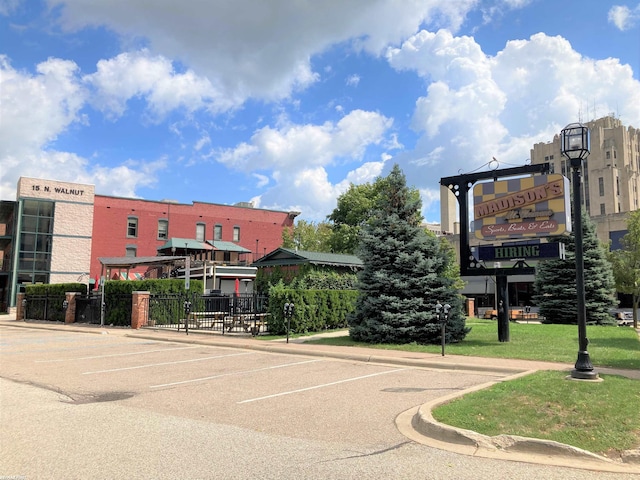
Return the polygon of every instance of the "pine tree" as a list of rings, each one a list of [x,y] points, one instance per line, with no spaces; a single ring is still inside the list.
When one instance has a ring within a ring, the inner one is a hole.
[[[573,231],[569,236],[558,237],[553,240],[565,243],[566,255],[565,260],[557,259],[540,262],[536,268],[534,287],[535,292],[534,300],[540,309],[540,313],[545,319],[545,323],[568,324],[577,324],[577,303],[575,257],[575,235]],[[607,259],[605,250],[597,238],[594,223],[583,209],[583,240],[586,318],[588,324],[610,325],[616,323],[610,313],[610,309],[616,305],[615,292],[615,284],[611,264]]]
[[[429,235],[420,227],[421,217],[421,202],[415,191],[407,188],[405,177],[396,164],[388,177],[385,194],[380,196],[373,218],[363,227],[357,253],[364,263],[364,268],[358,275],[359,294],[355,311],[349,319],[350,333],[354,340],[372,343],[439,343],[441,339],[441,327],[435,315],[435,307],[438,302],[451,305],[446,329],[445,342],[456,342],[462,340],[469,331],[465,326],[461,297],[454,286],[454,280],[447,275],[450,259],[437,238]]]

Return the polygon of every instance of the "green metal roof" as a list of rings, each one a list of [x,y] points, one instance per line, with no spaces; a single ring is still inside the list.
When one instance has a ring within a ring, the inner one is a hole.
[[[157,248],[158,251],[164,251],[166,250],[171,251],[174,247],[177,252],[187,250],[194,251],[192,250],[201,251],[208,250],[212,250],[212,247],[206,243],[200,242],[193,239],[177,238],[172,238],[162,246]]]
[[[343,267],[360,268],[364,265],[358,256],[351,255],[319,252],[317,252],[280,248],[270,253],[253,263],[253,265],[258,267],[263,266],[311,264],[318,265]]]
[[[214,250],[221,251],[233,252],[244,253],[251,253],[251,250],[245,248],[232,242],[217,240],[207,240],[206,243],[211,246],[212,246]]]

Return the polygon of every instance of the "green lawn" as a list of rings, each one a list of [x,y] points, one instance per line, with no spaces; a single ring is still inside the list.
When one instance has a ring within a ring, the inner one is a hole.
[[[614,458],[619,452],[640,447],[640,416],[637,409],[640,404],[640,382],[613,375],[603,375],[604,382],[584,382],[565,380],[566,373],[554,371],[543,371],[511,381],[499,383],[487,389],[472,393],[433,410],[434,418],[443,423],[489,435],[510,434],[556,441]]]
[[[476,319],[471,319],[466,324],[473,329],[463,341],[457,344],[447,344],[444,353],[459,355],[538,360],[574,364],[577,357],[578,345],[578,330],[576,325],[551,325],[510,323],[510,342],[498,342],[496,321]],[[640,340],[635,330],[628,327],[587,326],[587,333],[590,343],[588,349],[592,362],[596,366],[630,369],[640,369]],[[312,343],[351,346],[363,346],[386,349],[440,353],[441,345],[419,345],[415,344],[399,345],[386,344],[382,345],[373,345],[355,342],[350,339],[346,331],[344,337],[327,338],[308,340]]]

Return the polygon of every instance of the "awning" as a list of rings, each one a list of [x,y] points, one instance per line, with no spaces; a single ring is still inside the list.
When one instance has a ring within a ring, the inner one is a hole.
[[[144,275],[140,273],[130,273],[120,272],[119,277],[120,280],[142,280],[144,279]]]

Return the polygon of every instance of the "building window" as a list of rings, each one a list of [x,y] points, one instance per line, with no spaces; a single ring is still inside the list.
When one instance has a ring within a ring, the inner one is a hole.
[[[127,231],[127,237],[134,238],[138,237],[138,219],[139,218],[130,216],[129,218],[128,216]]]
[[[606,214],[605,205],[606,204],[600,204],[600,213],[601,215],[605,215]]]
[[[126,251],[125,256],[128,257],[136,257],[137,255],[137,247],[135,246],[126,246]]]
[[[554,158],[554,155],[550,155],[549,158],[551,160],[555,159]]]
[[[204,242],[205,240],[205,227],[206,227],[204,223],[197,223],[196,226],[196,240],[200,242]]]
[[[222,225],[218,224],[217,223],[214,227],[214,240],[222,240]]]
[[[48,283],[49,279],[53,234],[54,212],[54,203],[50,201],[38,200],[24,200],[22,204],[22,214],[18,248],[19,254],[17,269],[18,283]]]
[[[605,195],[604,190],[604,181],[603,177],[599,177],[598,179],[599,195],[599,196],[603,196]]]
[[[233,241],[235,242],[239,242],[240,240],[240,227],[238,226],[234,226],[233,229]]]
[[[158,221],[158,239],[162,239],[164,240],[168,239],[168,220],[162,219]]]
[[[620,194],[620,188],[619,177],[616,177],[616,192],[619,197]]]
[[[608,151],[606,153],[606,159],[610,159],[611,157],[611,153],[612,152]]]

